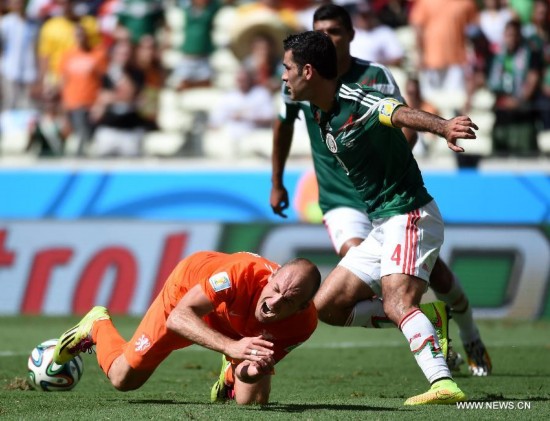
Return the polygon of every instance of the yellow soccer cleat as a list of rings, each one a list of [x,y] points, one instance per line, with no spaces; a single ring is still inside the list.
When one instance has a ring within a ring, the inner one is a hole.
[[[60,365],[64,364],[83,352],[89,351],[94,344],[92,340],[91,335],[93,325],[96,321],[110,319],[110,316],[106,308],[101,306],[96,306],[89,311],[78,324],[64,333],[58,341],[53,354],[53,359],[55,363]]]
[[[220,374],[218,380],[214,384],[211,390],[211,403],[220,402],[224,402],[235,398],[234,387],[233,385],[228,385],[226,382],[226,375],[227,371],[231,369],[231,362],[227,361],[225,355],[222,355],[222,364]]]
[[[420,310],[423,312],[433,325],[436,331],[441,350],[446,360],[447,360],[449,353],[449,349],[448,324],[449,314],[448,309],[445,303],[441,301],[436,301],[419,305]]]
[[[453,380],[449,379],[445,379],[437,381],[431,386],[430,390],[422,394],[407,399],[404,404],[409,406],[416,405],[453,404],[459,402],[465,401],[467,400],[466,396]]]

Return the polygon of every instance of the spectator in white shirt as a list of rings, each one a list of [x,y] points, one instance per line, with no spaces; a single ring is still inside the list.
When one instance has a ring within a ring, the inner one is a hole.
[[[495,54],[499,53],[502,47],[504,40],[504,30],[507,22],[514,18],[514,13],[508,8],[502,6],[502,0],[483,0],[483,8],[482,8],[479,15],[479,24],[483,33],[490,43],[492,53]]]
[[[223,129],[225,134],[231,142],[232,151],[234,156],[240,156],[240,144],[242,139],[257,129],[266,128],[270,127],[275,115],[275,109],[273,97],[270,91],[265,86],[259,85],[254,82],[255,78],[252,72],[243,67],[238,72],[236,78],[236,88],[226,93],[210,115],[210,127],[214,129]]]
[[[31,107],[30,91],[37,78],[37,61],[35,51],[38,32],[38,25],[30,20],[24,14],[24,0],[9,0],[9,13],[0,18],[0,68],[2,95],[2,110]]]
[[[357,13],[354,20],[355,31],[355,35],[350,47],[350,52],[352,56],[362,59],[379,63],[388,66],[400,66],[404,58],[404,50],[395,32],[391,27],[381,24],[372,6],[367,2],[357,5]]]

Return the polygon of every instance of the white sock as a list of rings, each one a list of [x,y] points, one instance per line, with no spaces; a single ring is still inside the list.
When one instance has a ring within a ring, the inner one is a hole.
[[[346,322],[345,326],[354,326],[370,328],[395,328],[395,324],[387,317],[383,309],[383,303],[381,299],[377,298],[365,300],[357,303],[352,310]]]
[[[452,378],[450,371],[447,365],[439,344],[437,334],[432,324],[426,316],[417,308],[407,314],[400,322],[399,327],[409,343],[412,352],[417,362],[430,384],[442,378]]]
[[[444,302],[450,307],[452,315],[452,319],[456,322],[459,328],[459,333],[463,343],[469,343],[480,338],[479,331],[474,321],[471,307],[461,284],[456,276],[453,275],[453,282],[450,291],[444,294],[435,292],[436,297],[440,300]]]

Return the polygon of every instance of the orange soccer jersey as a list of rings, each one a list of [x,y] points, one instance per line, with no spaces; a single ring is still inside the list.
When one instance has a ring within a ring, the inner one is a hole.
[[[170,313],[184,295],[193,287],[198,284],[214,306],[214,311],[204,317],[205,322],[214,329],[231,338],[236,339],[261,335],[266,339],[274,343],[274,360],[279,361],[294,348],[309,338],[317,326],[317,314],[313,302],[304,310],[286,319],[270,323],[260,323],[254,316],[255,309],[262,290],[271,274],[280,266],[264,258],[250,253],[227,254],[209,251],[196,253],[181,261],[169,276],[163,288],[147,312],[132,338],[124,347],[124,353],[130,365],[136,369],[153,369],[174,350],[189,346],[191,342],[167,330],[166,321]]]

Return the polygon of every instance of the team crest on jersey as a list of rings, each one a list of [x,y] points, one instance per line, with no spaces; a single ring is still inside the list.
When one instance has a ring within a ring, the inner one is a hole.
[[[227,289],[231,287],[231,282],[229,277],[227,273],[225,272],[221,272],[214,275],[209,278],[209,282],[211,285],[214,291],[217,292]]]
[[[338,148],[337,149],[337,144],[334,137],[331,133],[327,133],[326,136],[326,144],[328,148],[331,153],[336,153]]]

